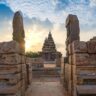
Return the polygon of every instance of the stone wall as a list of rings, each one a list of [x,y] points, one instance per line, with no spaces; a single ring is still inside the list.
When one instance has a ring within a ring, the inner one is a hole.
[[[73,42],[68,45],[68,49],[69,55],[68,53],[69,58],[68,56],[68,62],[70,63],[66,64],[65,65],[65,73],[64,78],[65,76],[64,80],[66,88],[71,96],[77,96],[77,92],[79,94],[96,94],[96,89],[94,89],[96,86],[96,37],[93,37],[90,41],[86,42],[82,41],[79,41],[77,40]]]
[[[28,62],[26,58],[22,53],[19,47],[19,44],[15,41],[11,41],[9,42],[4,42],[0,43],[0,96],[24,96],[25,92],[28,87],[28,86],[31,82],[32,78],[32,69],[31,64],[28,59]]]
[[[83,41],[80,41],[79,33],[80,33],[79,25],[79,21],[76,15],[73,15],[71,14],[67,17],[66,22],[67,35],[66,44],[66,55],[64,63],[64,76],[63,78],[64,84],[70,96],[77,96],[78,94],[82,94],[87,96],[89,94],[96,94],[96,37],[94,37],[88,41],[87,42]]]

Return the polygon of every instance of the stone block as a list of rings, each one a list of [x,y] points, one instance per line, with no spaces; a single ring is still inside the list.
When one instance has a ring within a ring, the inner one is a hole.
[[[69,64],[73,64],[72,55],[69,55],[69,59],[68,57],[69,61]]]
[[[25,73],[27,71],[27,67],[26,64],[22,64],[22,73]]]
[[[88,41],[87,43],[88,49],[88,53],[91,53],[96,54],[96,41]]]
[[[9,65],[7,64],[8,65],[4,64],[1,65],[0,63],[0,74],[12,74],[21,72],[21,64],[17,64],[16,66],[16,64],[14,65],[12,64]]]
[[[0,87],[0,94],[8,95],[11,94],[15,94],[20,90],[21,86],[21,82],[20,80],[17,84],[13,85],[7,85],[3,86],[5,85],[1,86]]]
[[[67,51],[70,56],[72,53],[72,44],[70,44],[72,43],[68,44],[68,51]]]
[[[6,85],[10,85],[17,84],[21,79],[21,73],[17,73],[19,74],[3,74],[1,75],[0,73],[0,85],[2,86]]]
[[[73,57],[73,64],[78,65],[84,66],[85,65],[89,65],[90,64],[89,61],[89,54],[85,53],[86,54],[73,54],[72,59]]]
[[[72,53],[87,53],[88,51],[86,42],[82,41],[79,41],[77,40],[73,42],[72,45]]]
[[[0,54],[0,64],[21,64],[22,62],[22,60],[21,55],[17,54]]]
[[[90,56],[89,61],[90,59],[90,64],[95,65],[96,65],[96,54],[90,54]]]
[[[26,56],[25,55],[21,55],[21,63],[24,64],[26,63]]]
[[[24,95],[26,90],[25,79],[22,79],[22,81],[21,92],[22,96],[26,96]]]
[[[0,53],[21,53],[19,45],[16,41],[11,41],[9,42],[4,42],[2,43],[1,41],[0,46]]]

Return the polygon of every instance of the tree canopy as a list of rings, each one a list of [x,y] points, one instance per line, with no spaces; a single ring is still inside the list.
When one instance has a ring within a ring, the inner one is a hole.
[[[26,56],[28,57],[35,58],[40,57],[40,53],[38,52],[33,52],[29,51],[31,52],[26,52]]]

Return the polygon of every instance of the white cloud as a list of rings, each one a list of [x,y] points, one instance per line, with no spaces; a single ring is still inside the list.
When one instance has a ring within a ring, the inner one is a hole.
[[[81,1],[73,0],[64,0],[66,1],[58,0],[6,0],[6,4],[15,12],[15,11],[20,10],[23,12],[24,16],[26,16],[30,18],[35,17],[42,19],[40,20],[45,20],[47,17],[50,21],[58,23],[62,23],[65,22],[66,16],[71,13],[72,14],[76,14],[78,17],[80,21],[83,26],[87,24],[88,26],[89,24],[88,28],[89,27],[93,24],[96,24],[95,20],[94,22],[95,19],[93,19],[93,15],[95,18],[96,12],[94,14],[93,10],[94,12],[94,7],[92,6],[95,6],[96,8],[95,4],[96,6],[96,0],[90,0],[90,2],[89,2],[86,0],[79,0]],[[56,7],[59,7],[57,12],[55,12]],[[64,5],[65,3],[65,7]],[[58,5],[59,3],[59,6]],[[90,22],[91,21],[93,22]]]
[[[96,6],[96,0],[90,0],[90,6],[92,7]]]
[[[83,32],[85,31],[80,32],[80,40],[83,41],[88,41],[95,36],[96,36],[96,30],[91,30],[89,31],[85,32],[87,31]]]
[[[22,14],[26,14],[24,15],[29,17],[30,18],[35,17],[39,18],[38,17],[43,20],[47,18],[51,18],[50,19],[52,18],[53,20],[54,16],[53,14],[54,8],[54,7],[51,1],[52,0],[6,0],[7,3],[14,12],[18,10],[20,10],[24,13]]]

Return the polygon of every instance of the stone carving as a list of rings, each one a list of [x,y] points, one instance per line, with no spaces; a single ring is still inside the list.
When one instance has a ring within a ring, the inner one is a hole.
[[[19,11],[18,11],[14,14],[13,23],[13,40],[17,41],[19,44],[22,52],[24,53],[25,49],[25,41],[24,40],[25,36],[23,24],[23,20],[22,13]]]

